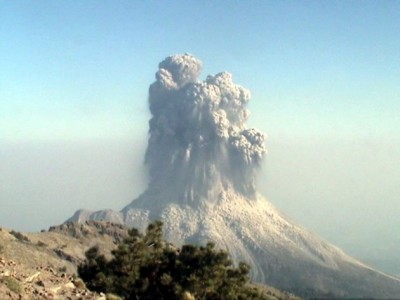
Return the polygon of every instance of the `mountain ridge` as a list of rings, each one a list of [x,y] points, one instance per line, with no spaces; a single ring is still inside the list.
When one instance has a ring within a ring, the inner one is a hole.
[[[98,246],[100,251],[108,260],[112,257],[111,252],[124,238],[128,237],[128,228],[114,223],[98,221],[89,221],[81,223],[75,223],[69,222],[51,227],[38,233],[30,233],[20,232],[0,227],[0,299],[16,299],[28,300],[32,299],[87,300],[121,299],[116,297],[88,290],[83,282],[76,275],[76,269],[78,264],[83,262],[85,258],[85,253],[91,246]],[[280,291],[271,287],[263,286],[257,286],[270,300],[299,300],[299,298],[284,291]]]
[[[143,230],[151,220],[159,219],[164,222],[164,233],[167,240],[177,245],[188,243],[204,244],[212,239],[219,247],[228,250],[235,262],[244,261],[252,266],[252,276],[255,281],[270,285],[306,297],[397,297],[400,293],[400,280],[376,270],[351,257],[338,248],[328,243],[284,217],[273,205],[260,195],[249,199],[231,189],[220,194],[220,198],[211,203],[206,201],[199,205],[195,206],[158,199],[160,201],[158,208],[153,209],[153,203],[157,199],[148,199],[149,194],[145,193],[119,212],[113,212],[109,210],[93,212],[81,211],[68,220],[82,222],[91,219],[99,219],[106,217],[122,220],[125,225]]]

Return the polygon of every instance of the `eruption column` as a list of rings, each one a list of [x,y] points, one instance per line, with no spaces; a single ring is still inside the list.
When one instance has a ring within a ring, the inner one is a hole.
[[[264,144],[265,138],[264,134],[255,129],[247,129],[245,124],[249,114],[246,106],[250,99],[250,92],[244,88],[233,83],[231,74],[225,72],[212,76],[208,76],[205,81],[198,81],[198,77],[201,70],[201,62],[190,54],[170,56],[160,63],[155,82],[149,87],[149,105],[152,116],[149,122],[149,138],[145,161],[149,168],[150,180],[149,189],[174,191],[177,195],[178,201],[184,203],[192,203],[201,199],[212,200],[213,192],[230,187],[249,197],[255,195],[254,177],[255,171],[259,165],[266,151]]]

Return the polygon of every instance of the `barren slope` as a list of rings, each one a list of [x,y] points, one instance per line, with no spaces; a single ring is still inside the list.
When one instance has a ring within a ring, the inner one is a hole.
[[[144,229],[151,220],[160,219],[164,222],[166,239],[175,244],[195,243],[204,244],[210,240],[216,242],[218,246],[229,251],[235,261],[245,261],[251,265],[254,280],[307,297],[398,297],[400,293],[400,281],[371,268],[351,257],[338,248],[326,242],[282,216],[266,199],[259,195],[254,199],[247,198],[230,189],[220,193],[216,201],[200,201],[195,205],[187,205],[175,202],[164,195],[153,194],[148,191],[119,212],[78,212],[70,220],[82,221],[92,218],[99,219],[112,215],[113,219],[122,219],[126,225]]]

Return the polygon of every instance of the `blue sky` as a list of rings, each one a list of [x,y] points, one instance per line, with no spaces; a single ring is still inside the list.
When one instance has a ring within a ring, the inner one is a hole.
[[[168,55],[187,52],[193,54],[204,62],[202,77],[224,71],[232,72],[235,81],[252,91],[250,124],[269,134],[267,145],[269,151],[260,180],[260,189],[276,205],[295,220],[357,256],[377,265],[383,256],[389,260],[379,266],[400,275],[399,254],[400,241],[392,228],[399,228],[400,160],[400,1],[89,1],[36,1],[0,0],[0,166],[0,225],[26,230],[39,230],[63,221],[79,208],[100,209],[108,207],[119,210],[146,187],[142,165],[149,114],[147,108],[147,90],[154,77],[158,63]]]
[[[1,56],[0,89],[0,136],[9,140],[40,139],[84,139],[89,137],[132,136],[132,126],[141,128],[145,132],[147,113],[146,102],[147,88],[153,79],[158,62],[170,54],[189,52],[201,59],[204,64],[203,77],[222,71],[233,72],[235,81],[252,90],[253,98],[250,109],[262,113],[254,114],[251,123],[271,133],[289,132],[298,136],[321,135],[398,135],[400,124],[395,112],[400,108],[398,79],[400,74],[400,3],[391,1],[224,1],[65,1],[0,1],[0,52]]]

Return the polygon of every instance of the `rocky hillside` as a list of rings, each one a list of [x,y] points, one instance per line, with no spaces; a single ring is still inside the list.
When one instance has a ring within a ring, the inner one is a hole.
[[[22,233],[0,227],[0,299],[94,299],[99,300],[104,299],[119,299],[111,295],[105,295],[91,292],[86,288],[84,283],[76,276],[76,267],[84,258],[85,250],[97,244],[106,256],[110,256],[112,250],[120,240],[127,236],[127,231],[125,227],[107,222],[89,221],[81,224],[73,223],[66,223],[59,226],[50,227],[48,231],[43,231],[39,233]],[[282,299],[292,300],[299,299],[284,292],[271,288],[262,286],[263,291],[273,300]]]
[[[109,223],[88,222],[88,224],[73,225],[72,223],[50,228],[49,231],[38,233],[22,233],[2,228],[0,232],[0,299],[106,299],[106,296],[90,292],[76,275],[76,265],[84,259],[84,252],[91,246],[98,244],[108,255],[115,246],[116,241],[125,236],[127,231],[120,226],[113,225]]]

